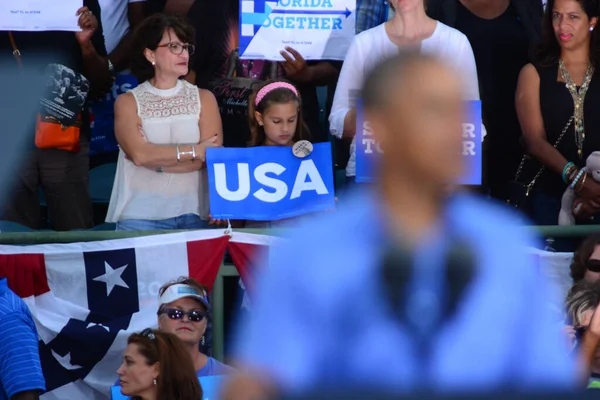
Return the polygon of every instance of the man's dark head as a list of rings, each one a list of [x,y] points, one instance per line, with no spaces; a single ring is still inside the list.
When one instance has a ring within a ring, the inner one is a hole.
[[[453,183],[458,179],[462,171],[461,149],[462,145],[462,122],[466,113],[462,88],[460,79],[456,72],[434,57],[413,52],[400,54],[383,62],[372,70],[365,80],[362,95],[366,119],[370,122],[373,135],[381,144],[382,153],[380,161],[381,174],[398,174],[437,184]]]

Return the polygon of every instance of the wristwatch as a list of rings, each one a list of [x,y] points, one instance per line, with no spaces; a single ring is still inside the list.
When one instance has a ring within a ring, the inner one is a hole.
[[[165,172],[164,171],[164,168],[162,167],[158,167],[157,169],[156,167],[156,172],[161,173]]]

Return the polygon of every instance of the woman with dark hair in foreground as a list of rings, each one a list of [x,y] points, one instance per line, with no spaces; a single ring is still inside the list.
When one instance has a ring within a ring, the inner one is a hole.
[[[176,335],[155,330],[147,329],[139,333],[134,333],[128,339],[128,344],[123,357],[123,363],[117,372],[120,377],[121,393],[127,396],[131,396],[133,400],[195,400],[202,399],[203,392],[198,379],[190,356],[180,339]]]

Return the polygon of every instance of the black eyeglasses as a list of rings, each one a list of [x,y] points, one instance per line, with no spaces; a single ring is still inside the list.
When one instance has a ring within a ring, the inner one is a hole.
[[[160,314],[167,314],[168,318],[174,320],[178,320],[183,318],[183,316],[187,316],[190,321],[194,322],[198,322],[202,321],[206,317],[208,317],[208,313],[194,310],[195,311],[185,312],[179,309],[171,308],[165,308],[158,313]]]
[[[172,53],[177,55],[182,54],[184,50],[187,50],[189,55],[193,55],[195,51],[195,46],[191,44],[183,44],[172,42],[170,43],[165,44],[156,46],[159,47],[168,47]]]
[[[600,260],[595,259],[591,259],[586,262],[586,269],[593,272],[600,272]]]
[[[149,339],[154,340],[156,339],[155,335],[152,329],[148,328],[146,328],[139,334],[144,337],[148,337]]]

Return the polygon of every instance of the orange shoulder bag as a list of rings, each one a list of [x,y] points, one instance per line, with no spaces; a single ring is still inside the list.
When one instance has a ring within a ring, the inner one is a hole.
[[[77,124],[69,126],[64,126],[53,117],[48,115],[44,116],[38,112],[36,121],[35,134],[35,146],[41,149],[48,149],[53,148],[77,153],[80,149],[81,112],[78,116]],[[14,39],[12,32],[8,33],[13,50],[13,54],[20,68],[23,66],[21,54]]]

